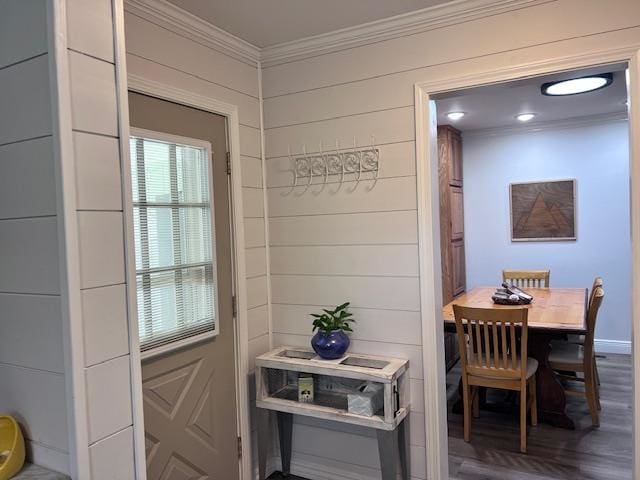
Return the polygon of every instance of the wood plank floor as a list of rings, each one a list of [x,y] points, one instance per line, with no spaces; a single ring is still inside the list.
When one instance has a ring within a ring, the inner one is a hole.
[[[463,439],[463,416],[451,413],[451,406],[458,397],[457,391],[460,374],[458,365],[447,374],[449,408],[448,416],[450,479],[462,480],[628,480],[632,478],[632,442],[631,435],[632,413],[632,373],[630,355],[608,355],[597,360],[601,378],[601,428],[592,428],[586,401],[578,397],[569,397],[568,414],[576,422],[576,430],[572,431],[556,428],[542,424],[529,429],[527,455],[519,452],[519,423],[517,416],[482,411],[479,419],[473,420],[471,443],[465,443]],[[504,393],[498,390],[490,392],[490,399],[504,399]]]

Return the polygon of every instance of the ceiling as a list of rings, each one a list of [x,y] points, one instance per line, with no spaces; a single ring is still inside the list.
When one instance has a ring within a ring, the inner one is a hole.
[[[441,4],[447,3],[452,0],[169,0],[169,2],[210,23],[258,47],[266,47],[333,31]]]
[[[524,125],[533,125],[548,122],[560,121],[572,118],[621,113],[626,111],[625,103],[627,99],[624,65],[611,65],[600,67],[532,78],[443,94],[436,96],[438,124],[450,124],[462,131],[523,126],[514,116],[521,113],[536,113],[536,117]],[[562,97],[545,96],[541,94],[540,88],[543,83],[551,81],[578,77],[605,72],[614,72],[613,83],[604,89],[588,93]],[[461,111],[467,113],[462,119],[455,121],[448,119],[446,113]]]

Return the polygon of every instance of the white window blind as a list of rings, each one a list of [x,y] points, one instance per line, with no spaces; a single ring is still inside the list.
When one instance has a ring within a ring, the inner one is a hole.
[[[166,140],[162,136],[150,138],[147,134],[133,135],[130,140],[133,196],[137,299],[140,343],[142,352],[200,335],[217,333],[216,310],[215,240],[212,222],[212,189],[209,167],[209,148]]]

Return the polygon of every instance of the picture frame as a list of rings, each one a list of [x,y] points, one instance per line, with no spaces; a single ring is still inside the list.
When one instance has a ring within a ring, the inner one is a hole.
[[[511,234],[511,242],[570,241],[577,240],[576,223],[576,179],[562,179],[560,180],[553,180],[511,183],[509,187]]]

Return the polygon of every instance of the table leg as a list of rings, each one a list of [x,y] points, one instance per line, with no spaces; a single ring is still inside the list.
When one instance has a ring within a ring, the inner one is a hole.
[[[286,477],[290,474],[291,453],[292,447],[292,438],[293,414],[282,412],[277,412],[277,420],[279,435],[279,439],[282,467],[282,475]]]
[[[398,440],[398,427],[394,430],[390,431],[378,429],[376,430],[377,434],[378,446],[382,476],[382,480],[396,480],[397,470]]]
[[[554,337],[553,333],[540,330],[529,329],[528,355],[537,360],[539,364],[536,378],[537,392],[538,418],[539,422],[547,423],[557,427],[571,429],[575,429],[574,422],[566,415],[566,396],[564,390],[555,373],[550,366],[549,361],[549,355],[551,348],[551,341]]]
[[[258,422],[257,426],[258,430],[258,442],[257,446],[258,450],[258,458],[259,480],[266,480],[266,471],[267,457],[270,443],[269,434],[269,411],[267,410],[258,408],[257,411]]]
[[[409,421],[409,414],[407,414],[403,421],[398,426],[398,439],[401,471],[403,480],[409,480],[410,475],[409,470],[410,461],[409,460],[409,449],[410,435],[409,430],[410,426]]]

